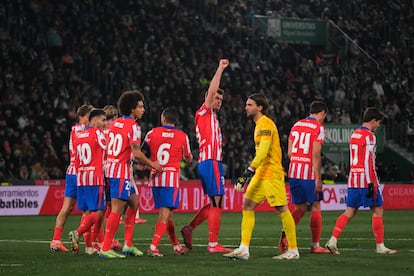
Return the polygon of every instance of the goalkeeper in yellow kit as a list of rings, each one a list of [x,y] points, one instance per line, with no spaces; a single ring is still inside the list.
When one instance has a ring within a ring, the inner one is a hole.
[[[252,119],[256,125],[254,135],[254,140],[256,147],[256,154],[251,163],[238,180],[234,188],[241,193],[244,189],[244,186],[248,184],[242,209],[241,236],[241,242],[239,247],[232,252],[223,255],[229,258],[246,260],[250,257],[249,247],[255,222],[255,208],[266,199],[270,206],[274,207],[282,221],[283,227],[285,230],[289,248],[285,253],[273,257],[273,259],[299,259],[299,255],[296,238],[296,229],[294,221],[288,207],[284,177],[284,172],[281,162],[282,155],[278,131],[274,122],[269,117],[265,115],[269,105],[268,101],[264,94],[258,93],[254,93],[247,98],[245,109],[248,117]]]

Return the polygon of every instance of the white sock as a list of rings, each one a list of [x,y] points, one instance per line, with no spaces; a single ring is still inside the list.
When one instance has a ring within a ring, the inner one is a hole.
[[[248,245],[240,244],[239,248],[243,250],[248,252],[249,254],[249,246]]]
[[[299,253],[298,248],[294,249],[290,249],[288,250],[290,253],[299,255]]]

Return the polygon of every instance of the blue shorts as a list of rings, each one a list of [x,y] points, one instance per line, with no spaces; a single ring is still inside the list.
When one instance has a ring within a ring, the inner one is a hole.
[[[70,174],[66,174],[66,181],[65,188],[64,197],[68,197],[76,199],[77,197],[77,179],[76,174],[72,175]]]
[[[130,197],[134,194],[136,194],[135,187],[131,184],[130,179],[111,178],[107,178],[110,186],[110,193],[111,199],[114,198],[126,201],[129,201]]]
[[[105,197],[104,186],[78,186],[77,191],[77,204],[78,210],[87,211],[105,210]]]
[[[173,209],[177,209],[179,205],[180,196],[180,192],[178,188],[174,187],[152,187],[152,192],[156,210],[161,208],[161,207]]]
[[[202,184],[204,194],[208,194],[209,197],[224,195],[225,191],[224,186],[224,175],[221,161],[211,160],[202,161],[198,165],[198,173],[200,177]]]
[[[357,209],[362,206],[365,207],[376,207],[383,206],[384,202],[383,200],[382,193],[379,187],[378,188],[376,193],[376,197],[372,197],[368,198],[366,196],[368,193],[368,188],[348,188],[347,197],[347,207],[351,207]]]
[[[289,178],[290,191],[292,198],[292,202],[295,204],[300,204],[304,203],[311,204],[316,201],[320,201],[323,200],[323,192],[317,193],[315,193],[315,180],[306,180],[291,178]]]

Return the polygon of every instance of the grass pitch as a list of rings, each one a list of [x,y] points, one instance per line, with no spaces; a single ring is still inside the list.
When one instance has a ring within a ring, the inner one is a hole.
[[[69,252],[51,252],[48,247],[53,234],[55,216],[0,217],[0,275],[176,275],[331,275],[414,275],[414,220],[414,211],[386,211],[384,216],[385,230],[385,244],[390,248],[399,250],[397,255],[379,255],[375,253],[375,242],[371,228],[370,211],[362,211],[347,225],[338,243],[341,256],[309,254],[310,236],[308,212],[297,227],[298,244],[301,256],[300,260],[282,261],[273,260],[271,257],[278,254],[277,245],[281,223],[279,218],[273,213],[256,213],[256,223],[250,250],[250,259],[246,261],[235,261],[226,259],[220,254],[207,254],[208,231],[206,222],[193,232],[193,250],[182,256],[174,256],[166,234],[161,242],[160,250],[166,255],[162,258],[142,257],[129,257],[119,260],[100,259],[97,255],[89,256],[84,253],[84,244],[81,243],[79,256]],[[240,240],[240,231],[241,213],[223,213],[219,242],[229,247],[238,247]],[[135,226],[134,244],[145,253],[151,241],[157,214],[142,214],[149,221],[145,224]],[[322,247],[329,238],[337,216],[342,212],[323,212],[323,230],[321,243]],[[176,230],[178,237],[182,241],[180,230],[192,218],[193,214],[175,214]],[[67,247],[71,248],[66,234],[78,226],[80,216],[71,216],[66,224],[63,238]],[[117,236],[122,242],[123,224],[118,231]]]

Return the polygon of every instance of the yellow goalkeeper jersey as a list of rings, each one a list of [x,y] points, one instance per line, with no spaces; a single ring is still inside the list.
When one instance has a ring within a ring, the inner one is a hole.
[[[256,153],[251,165],[256,168],[256,176],[262,179],[271,179],[275,177],[279,177],[284,176],[284,170],[282,164],[282,153],[280,144],[280,140],[277,128],[273,120],[264,115],[256,121],[256,125],[254,134],[254,138]]]

